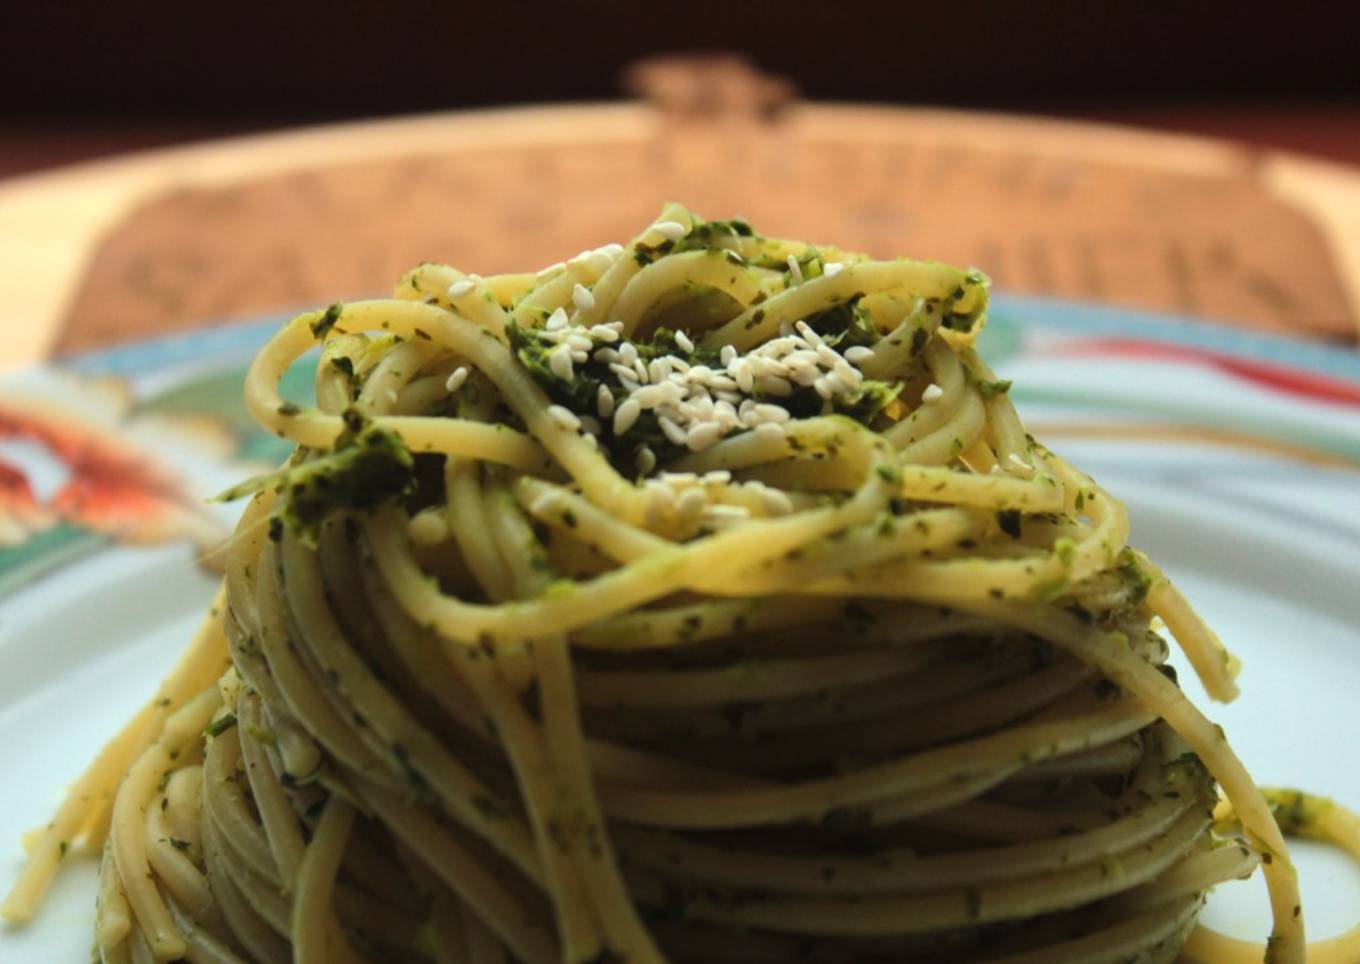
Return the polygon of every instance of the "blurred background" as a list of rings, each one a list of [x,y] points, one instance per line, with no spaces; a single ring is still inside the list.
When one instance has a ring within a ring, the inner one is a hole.
[[[135,147],[330,120],[509,104],[609,100],[622,95],[621,72],[640,56],[671,51],[742,51],[764,70],[792,79],[806,99],[961,107],[1062,115],[1229,137],[1352,161],[1360,160],[1360,71],[1357,66],[1354,4],[1305,0],[1288,4],[1050,0],[985,0],[847,5],[823,2],[736,3],[695,0],[679,5],[590,1],[556,5],[499,0],[495,3],[341,3],[306,0],[275,4],[77,3],[11,5],[0,33],[0,174],[13,174]]]
[[[738,3],[403,3],[173,4],[128,2],[13,5],[0,30],[0,272],[11,301],[0,321],[22,334],[8,346],[11,364],[224,320],[254,318],[339,297],[383,291],[407,264],[431,258],[486,272],[531,266],[630,233],[668,197],[714,215],[743,212],[769,233],[834,240],[876,254],[913,253],[981,265],[1004,291],[1149,309],[1354,345],[1360,284],[1360,190],[1346,165],[1360,164],[1360,81],[1350,3],[1174,3],[989,0],[930,4]],[[298,127],[343,124],[324,134],[296,135]]]

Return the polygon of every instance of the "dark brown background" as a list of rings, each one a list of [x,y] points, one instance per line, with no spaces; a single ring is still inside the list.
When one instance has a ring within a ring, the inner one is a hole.
[[[807,98],[971,107],[1094,118],[1219,135],[1360,162],[1360,69],[1356,62],[1357,15],[1351,2],[1148,3],[1144,0],[992,0],[846,4],[833,2],[584,2],[569,4],[498,2],[351,3],[302,0],[282,3],[75,2],[6,4],[0,14],[0,176],[131,148],[342,118],[528,102],[596,100],[618,96],[620,70],[639,56],[660,51],[726,49],[744,51],[765,69],[794,79]]]

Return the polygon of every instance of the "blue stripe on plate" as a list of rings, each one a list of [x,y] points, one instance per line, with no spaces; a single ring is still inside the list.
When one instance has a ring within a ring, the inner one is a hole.
[[[991,313],[1019,326],[1103,336],[1132,337],[1215,351],[1240,357],[1328,375],[1335,378],[1360,382],[1360,353],[1345,347],[1246,330],[1184,316],[1178,316],[1118,307],[1027,296],[997,295],[992,300]]]

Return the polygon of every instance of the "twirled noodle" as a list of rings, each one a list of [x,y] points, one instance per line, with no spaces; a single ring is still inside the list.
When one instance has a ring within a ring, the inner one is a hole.
[[[759,236],[741,221],[706,222],[672,205],[629,246],[606,246],[539,273],[485,278],[426,263],[400,280],[395,299],[338,305],[294,319],[257,356],[245,397],[260,424],[299,446],[280,472],[229,493],[253,497],[227,553],[225,595],[156,701],[114,739],[33,847],[30,866],[4,907],[10,918],[28,918],[69,842],[103,850],[97,943],[104,961],[742,961],[1170,961],[1184,950],[1201,960],[1256,960],[1263,950],[1194,929],[1205,891],[1263,864],[1275,919],[1268,960],[1302,962],[1306,949],[1295,874],[1271,808],[1215,727],[1180,693],[1151,620],[1161,616],[1215,699],[1232,699],[1237,665],[1163,574],[1127,544],[1128,521],[1120,502],[1025,433],[1006,391],[971,347],[985,319],[985,278],[940,264],[863,257]],[[1350,812],[1278,794],[1294,828],[1357,845]],[[316,405],[281,398],[281,376],[319,342]],[[1355,934],[1322,944],[1315,960],[1356,960]],[[1217,780],[1225,809],[1211,835]]]

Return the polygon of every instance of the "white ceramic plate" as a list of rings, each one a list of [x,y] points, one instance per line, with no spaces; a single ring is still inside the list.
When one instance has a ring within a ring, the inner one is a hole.
[[[1360,807],[1360,770],[1353,766],[1360,694],[1360,359],[1347,353],[1121,311],[1002,298],[982,349],[1012,379],[1022,414],[1046,441],[1128,503],[1135,542],[1160,562],[1245,663],[1241,698],[1231,706],[1211,706],[1183,662],[1179,667],[1188,692],[1226,731],[1259,783],[1301,786]],[[0,791],[0,888],[7,888],[21,865],[20,833],[46,821],[66,785],[112,732],[151,692],[189,637],[212,591],[212,581],[195,566],[193,548],[173,541],[152,549],[115,547],[66,518],[64,537],[0,553],[0,673],[0,743],[7,759]],[[267,441],[244,434],[238,414],[220,400],[269,326],[214,333],[217,347],[205,365],[202,343],[178,338],[85,359],[76,368],[83,379],[117,374],[138,401],[129,411],[187,418],[209,413],[236,430],[236,444],[190,482],[207,492],[242,470],[251,457],[271,457]],[[92,941],[95,862],[73,858],[35,925],[0,934],[0,961],[37,962],[85,960]],[[1324,938],[1354,925],[1360,903],[1360,867],[1323,847],[1297,845],[1310,935]],[[1270,918],[1260,879],[1216,891],[1204,919],[1235,934],[1264,939]],[[19,461],[24,453],[0,449],[0,461]]]

